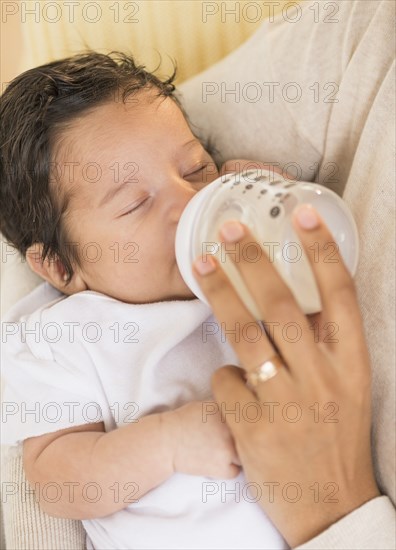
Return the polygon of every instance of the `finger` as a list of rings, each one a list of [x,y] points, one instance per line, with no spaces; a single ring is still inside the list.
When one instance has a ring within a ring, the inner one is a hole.
[[[227,466],[227,470],[223,472],[222,471],[222,475],[220,475],[214,476],[218,478],[230,479],[234,478],[238,476],[241,470],[241,467],[233,463],[232,463]]]
[[[270,331],[270,335],[292,373],[301,372],[302,376],[307,377],[307,370],[315,372],[319,352],[314,342],[308,321],[298,305],[292,293],[277,271],[273,263],[247,226],[238,222],[230,221],[222,226],[220,236],[225,253],[230,253],[231,259],[244,281],[262,316],[265,324]],[[238,229],[242,230],[242,236],[237,234]]]
[[[291,386],[293,382],[285,369],[280,369],[277,375],[269,380],[258,385],[256,393],[250,390],[246,385],[243,370],[232,365],[228,365],[216,370],[212,377],[212,390],[215,398],[220,408],[223,418],[227,423],[232,434],[237,438],[239,433],[252,423],[250,416],[247,412],[250,407],[252,408],[251,414],[258,407],[262,408],[264,402],[285,402],[284,395],[290,395]]]
[[[269,359],[274,353],[274,349],[261,325],[255,320],[241,300],[224,272],[219,266],[216,258],[208,256],[203,263],[204,266],[211,262],[215,265],[215,270],[202,276],[196,269],[196,262],[193,266],[193,273],[210,304],[214,314],[220,324],[221,329],[240,360],[244,368],[249,370]]]
[[[322,303],[321,324],[329,326],[332,330],[332,334],[324,336],[324,344],[331,348],[355,357],[358,350],[364,345],[364,332],[353,278],[345,265],[341,255],[332,235],[319,215],[310,205],[301,205],[293,214],[293,224],[307,255],[317,283]]]
[[[251,403],[257,403],[257,399],[254,393],[246,387],[243,370],[235,366],[227,365],[216,370],[212,376],[211,382],[213,394],[219,406],[222,413],[222,417],[227,423],[232,434],[235,435],[240,431],[241,421],[240,409]],[[233,410],[236,414],[231,414]]]
[[[241,466],[241,465],[236,447],[234,439],[232,436],[232,434],[230,431],[230,435],[232,446],[233,451],[232,455],[231,464],[240,468]]]

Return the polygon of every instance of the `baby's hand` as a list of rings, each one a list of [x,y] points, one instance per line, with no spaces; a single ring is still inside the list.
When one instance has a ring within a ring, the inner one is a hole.
[[[162,413],[168,424],[169,429],[168,433],[173,452],[173,463],[174,471],[194,475],[198,475],[215,478],[233,478],[237,476],[240,470],[240,464],[233,440],[226,423],[222,421],[220,412],[204,416],[203,402],[192,401],[175,410]]]

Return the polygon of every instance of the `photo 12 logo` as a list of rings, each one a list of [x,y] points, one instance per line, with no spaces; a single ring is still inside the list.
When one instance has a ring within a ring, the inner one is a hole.
[[[202,22],[205,23],[218,19],[222,23],[239,23],[243,21],[249,23],[253,24],[265,21],[272,23],[277,19],[281,18],[283,22],[294,24],[301,20],[303,16],[303,7],[300,2],[279,2],[273,1],[238,1],[234,2],[230,1],[206,1],[202,2]],[[339,2],[333,1],[328,2],[318,1],[309,5],[306,11],[314,23],[339,23],[338,16],[340,7]]]
[[[337,95],[339,90],[339,84],[335,82],[327,82],[323,83],[315,82],[304,86],[294,81],[281,83],[276,81],[260,82],[250,81],[246,82],[234,81],[228,81],[208,81],[202,82],[201,88],[202,94],[202,102],[207,103],[210,98],[215,98],[222,103],[234,103],[238,104],[242,102],[251,103],[265,102],[270,104],[281,101],[291,104],[297,103],[303,100],[308,100],[314,103],[339,103]]]
[[[339,489],[338,484],[332,481],[323,483],[315,482],[306,487],[295,481],[290,481],[285,483],[281,483],[276,481],[250,482],[243,483],[239,482],[221,482],[211,481],[202,483],[202,502],[207,503],[216,500],[224,504],[230,501],[234,501],[238,503],[242,501],[250,503],[264,502],[273,503],[280,500],[290,503],[295,503],[304,499],[316,503],[322,502],[332,504],[340,502],[337,496]]]
[[[75,23],[81,20],[89,24],[97,23],[105,17],[116,23],[125,23],[134,24],[139,23],[139,19],[138,14],[141,6],[137,2],[118,0],[114,1],[106,0],[98,2],[85,0],[81,1],[69,0],[71,1],[39,1],[30,0],[26,1],[1,1],[1,21],[5,24],[16,18],[22,23],[41,23],[43,22],[53,24],[62,21],[70,23]]]

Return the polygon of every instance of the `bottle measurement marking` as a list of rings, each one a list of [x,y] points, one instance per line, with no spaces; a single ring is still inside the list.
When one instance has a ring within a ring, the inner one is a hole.
[[[269,183],[270,186],[280,184],[278,183],[282,183],[282,182],[281,180],[274,180],[274,181]]]

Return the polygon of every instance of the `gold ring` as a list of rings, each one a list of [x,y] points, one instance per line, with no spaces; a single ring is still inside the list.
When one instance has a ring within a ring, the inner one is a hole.
[[[279,355],[275,353],[271,358],[265,361],[265,362],[251,370],[246,373],[246,379],[253,389],[260,383],[265,382],[270,379],[274,377],[284,365]]]

